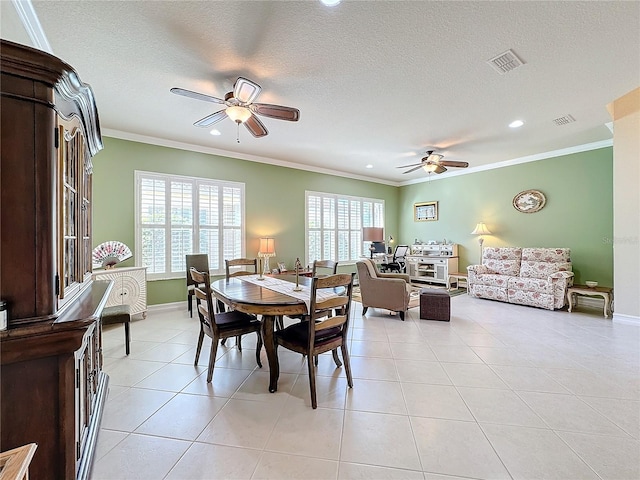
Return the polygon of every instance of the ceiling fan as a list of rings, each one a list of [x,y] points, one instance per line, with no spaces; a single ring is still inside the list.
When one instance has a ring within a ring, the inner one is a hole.
[[[198,127],[209,127],[229,117],[238,125],[243,124],[255,138],[266,136],[269,132],[255,114],[280,120],[295,121],[299,120],[300,113],[298,109],[284,106],[260,103],[252,103],[262,90],[259,84],[239,76],[234,84],[233,91],[227,93],[224,99],[180,88],[171,88],[171,93],[199,100],[225,105],[226,107],[195,122],[194,125]]]
[[[433,149],[426,152],[427,156],[422,158],[420,163],[416,164],[407,165],[396,167],[399,168],[403,168],[414,167],[402,173],[406,174],[422,168],[429,174],[433,173],[440,174],[446,172],[448,167],[466,168],[469,166],[468,162],[454,161],[442,161],[443,155],[434,153]]]

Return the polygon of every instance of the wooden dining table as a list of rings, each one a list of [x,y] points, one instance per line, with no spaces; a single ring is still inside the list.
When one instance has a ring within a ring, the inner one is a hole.
[[[274,291],[254,283],[243,281],[241,277],[234,277],[227,279],[221,279],[211,283],[212,294],[218,299],[233,309],[247,313],[262,316],[262,334],[270,371],[269,392],[276,392],[279,374],[279,366],[274,335],[274,329],[277,318],[286,315],[298,315],[307,313],[307,306],[303,300]],[[279,275],[278,279],[290,281],[294,287],[296,279],[295,275]],[[311,278],[299,277],[298,281],[300,285],[311,285]]]

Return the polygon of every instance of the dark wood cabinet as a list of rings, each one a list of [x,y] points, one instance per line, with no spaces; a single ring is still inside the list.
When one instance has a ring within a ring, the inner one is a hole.
[[[0,332],[0,448],[5,451],[29,443],[39,444],[29,469],[31,479],[63,479],[88,478],[108,380],[102,369],[100,315],[112,286],[111,282],[91,280],[91,159],[102,147],[96,106],[91,89],[81,82],[73,68],[56,57],[34,49],[2,40],[0,46],[1,89],[0,148],[0,299],[7,302],[8,330]]]

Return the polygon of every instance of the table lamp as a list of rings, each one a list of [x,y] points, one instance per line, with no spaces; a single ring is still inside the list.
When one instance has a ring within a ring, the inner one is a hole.
[[[263,260],[263,268],[260,268],[260,275],[259,279],[264,279],[263,272],[266,273],[270,272],[269,265],[269,258],[276,256],[275,249],[275,242],[273,238],[267,237],[265,238],[260,238],[258,257]]]
[[[482,264],[483,242],[484,242],[483,235],[491,235],[491,233],[487,227],[484,222],[479,222],[471,233],[473,235],[479,235],[478,240],[480,246],[481,254],[480,260],[480,264]]]
[[[363,240],[367,242],[384,242],[384,232],[382,227],[363,227]],[[373,253],[375,248],[373,244],[369,247],[371,254],[371,259],[373,259]]]

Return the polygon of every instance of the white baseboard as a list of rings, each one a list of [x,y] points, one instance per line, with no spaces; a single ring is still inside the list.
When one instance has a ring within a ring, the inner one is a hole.
[[[620,314],[613,313],[613,322],[615,323],[628,324],[633,325],[640,326],[640,317],[636,316]]]
[[[157,311],[174,310],[178,310],[182,309],[187,310],[186,300],[185,301],[177,302],[158,304],[148,306],[148,311]]]

